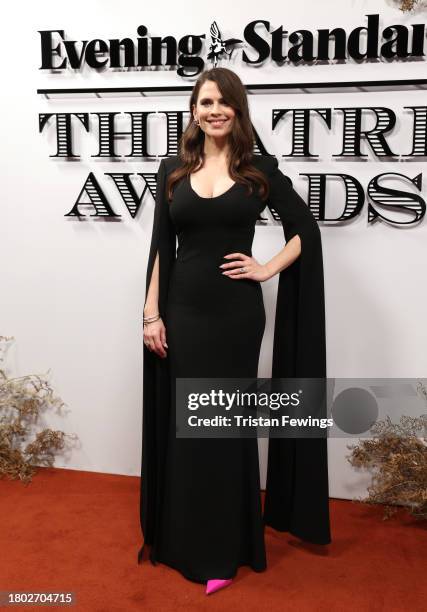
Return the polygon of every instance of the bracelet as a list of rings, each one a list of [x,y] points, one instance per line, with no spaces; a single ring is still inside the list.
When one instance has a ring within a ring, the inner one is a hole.
[[[143,316],[144,320],[147,320],[152,319],[160,315],[159,314],[159,313],[154,314],[156,315],[152,315],[146,316],[144,313]]]
[[[148,317],[143,317],[143,323],[146,324],[157,321],[160,317],[160,314],[159,314]]]

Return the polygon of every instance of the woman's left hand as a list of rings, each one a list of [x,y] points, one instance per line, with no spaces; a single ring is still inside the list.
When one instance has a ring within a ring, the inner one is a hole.
[[[261,264],[255,259],[242,253],[232,253],[224,256],[224,258],[233,259],[233,261],[222,264],[219,267],[223,269],[223,274],[233,279],[249,279],[262,282],[269,279],[271,276],[266,266]],[[242,272],[242,268],[245,270]]]

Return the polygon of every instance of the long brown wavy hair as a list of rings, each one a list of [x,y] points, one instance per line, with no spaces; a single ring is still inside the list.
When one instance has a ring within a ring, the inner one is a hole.
[[[230,157],[228,170],[231,177],[234,181],[248,186],[248,193],[252,194],[254,183],[258,188],[258,194],[262,200],[267,199],[269,192],[269,185],[265,175],[251,163],[255,141],[254,131],[251,123],[245,87],[237,74],[226,68],[218,67],[202,72],[195,84],[191,94],[189,102],[190,116],[189,121],[179,141],[179,158],[182,164],[168,175],[166,187],[168,201],[172,200],[173,187],[175,183],[185,176],[189,176],[195,169],[203,165],[205,156],[204,151],[204,142],[205,136],[203,130],[194,123],[193,112],[193,106],[197,104],[200,88],[207,80],[215,82],[225,101],[234,109],[235,113],[232,129],[229,135],[229,145]]]

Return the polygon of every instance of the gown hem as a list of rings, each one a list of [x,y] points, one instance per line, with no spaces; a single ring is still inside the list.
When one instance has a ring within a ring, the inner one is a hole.
[[[138,564],[142,562],[146,546],[150,546],[149,560],[155,566],[159,563],[177,571],[185,578],[190,581],[200,584],[205,584],[208,580],[215,579],[219,579],[226,580],[235,578],[240,567],[248,567],[257,573],[261,573],[267,569],[267,565],[266,563],[261,566],[246,562],[241,562],[234,568],[232,572],[220,577],[216,576],[212,576],[205,578],[198,577],[184,570],[177,564],[171,561],[165,560],[159,558],[155,559],[152,556],[152,545],[144,544],[139,551],[138,556]]]

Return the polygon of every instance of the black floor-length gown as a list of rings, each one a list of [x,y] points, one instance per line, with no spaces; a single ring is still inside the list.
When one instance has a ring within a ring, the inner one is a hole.
[[[145,541],[137,558],[141,561],[145,544],[151,545],[150,559],[177,569],[189,580],[204,582],[211,578],[232,578],[240,565],[248,565],[257,572],[266,569],[264,534],[265,523],[313,542],[324,544],[330,542],[326,440],[270,440],[268,473],[264,517],[261,507],[257,440],[253,438],[176,438],[174,382],[177,377],[248,378],[257,376],[259,355],[265,324],[265,315],[261,284],[250,279],[233,279],[221,274],[225,254],[238,252],[251,255],[256,220],[268,203],[282,218],[286,240],[299,233],[302,245],[301,257],[280,274],[276,315],[273,360],[273,376],[325,376],[323,269],[320,231],[312,214],[281,172],[275,157],[254,155],[252,162],[269,177],[271,193],[268,202],[262,201],[255,191],[248,196],[246,186],[237,182],[221,195],[210,198],[201,197],[192,187],[188,176],[175,185],[172,203],[167,202],[165,191],[166,177],[179,163],[178,156],[162,161],[158,172],[155,213],[147,274],[148,289],[156,254],[159,253],[159,310],[166,327],[168,355],[164,360],[144,347],[144,393],[143,446],[141,476],[141,525]]]

